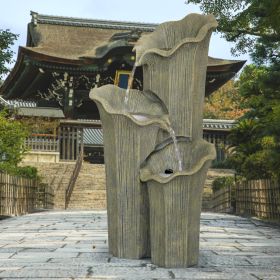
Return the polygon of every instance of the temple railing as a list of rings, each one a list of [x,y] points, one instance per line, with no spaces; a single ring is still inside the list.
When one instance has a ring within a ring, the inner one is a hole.
[[[76,162],[74,170],[70,179],[69,184],[65,192],[65,209],[67,209],[75,184],[82,166],[83,161],[83,157],[84,153],[83,154],[83,149],[81,149]]]
[[[56,152],[60,151],[59,150],[59,140],[57,136],[52,134],[32,134],[31,136],[25,139],[25,147],[27,150],[36,151]]]

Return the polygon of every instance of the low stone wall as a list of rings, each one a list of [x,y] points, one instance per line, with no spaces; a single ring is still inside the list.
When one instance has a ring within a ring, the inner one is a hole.
[[[207,177],[205,183],[203,192],[202,209],[204,211],[212,211],[213,205],[212,201],[213,199],[213,192],[212,187],[213,181],[217,178],[221,177],[234,176],[235,173],[234,170],[230,169],[209,169],[207,173]]]
[[[233,203],[234,205],[235,197],[235,190],[233,187],[229,186],[226,186],[223,188],[213,192],[212,201],[212,211],[216,212],[225,213],[232,213],[234,210]]]
[[[37,151],[30,151],[25,154],[22,160],[22,162],[27,163],[31,162],[44,163],[58,163],[59,161],[59,152],[38,151]]]

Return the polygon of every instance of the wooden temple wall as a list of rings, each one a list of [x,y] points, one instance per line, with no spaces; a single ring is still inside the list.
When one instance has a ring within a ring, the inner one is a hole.
[[[59,142],[60,154],[60,160],[65,161],[73,161],[77,159],[79,154],[80,154],[81,149],[83,149],[83,127],[79,126],[73,126],[61,125],[59,128],[59,134],[58,132],[60,143]]]
[[[228,143],[227,138],[228,133],[227,131],[223,133],[218,132],[218,133],[215,131],[203,131],[203,139],[215,145],[217,156],[215,161],[218,162],[224,161],[227,157],[227,155],[226,151],[228,146],[229,146],[229,141]]]

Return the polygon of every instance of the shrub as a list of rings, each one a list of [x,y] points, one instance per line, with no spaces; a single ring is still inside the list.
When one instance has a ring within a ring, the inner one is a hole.
[[[19,176],[30,179],[40,179],[39,175],[38,177],[38,172],[36,168],[31,166],[23,166],[25,167],[11,165],[11,164],[4,163],[0,163],[0,172],[6,172],[11,175]]]
[[[226,159],[222,161],[213,161],[212,166],[211,164],[211,168],[216,169],[232,169],[234,168],[231,162],[227,159]]]
[[[227,186],[232,186],[233,188],[234,184],[234,177],[228,176],[224,177],[222,177],[216,178],[213,182],[212,188],[214,192],[219,190]]]
[[[0,137],[0,163],[4,163],[8,165],[16,166],[20,161],[24,152],[25,152],[24,148],[24,139],[28,136],[28,132],[27,128],[23,126],[20,122],[15,120],[10,116],[8,115],[7,111],[0,111],[0,132],[1,130]]]

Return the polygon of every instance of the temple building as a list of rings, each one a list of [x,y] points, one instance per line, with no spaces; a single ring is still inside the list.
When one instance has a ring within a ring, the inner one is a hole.
[[[49,16],[31,12],[31,21],[28,25],[27,41],[26,46],[19,47],[18,55],[15,66],[0,88],[0,103],[4,106],[18,107],[17,115],[21,118],[43,118],[48,121],[52,119],[59,120],[55,132],[45,131],[35,131],[27,143],[34,151],[42,149],[46,152],[57,152],[59,160],[75,160],[82,148],[85,153],[85,159],[91,162],[103,162],[103,148],[102,131],[99,114],[96,104],[89,97],[89,89],[107,84],[113,84],[126,88],[135,60],[135,54],[132,48],[142,34],[151,32],[156,28],[156,24],[111,21]],[[209,95],[235,76],[246,61],[236,60],[226,60],[209,57],[206,80],[205,95]],[[209,141],[219,144],[225,144],[228,130],[234,125],[234,121],[204,120],[204,137]],[[133,88],[142,90],[142,67],[137,67],[133,83]],[[219,160],[223,159],[224,155],[218,153]],[[43,144],[54,141],[55,145]]]

